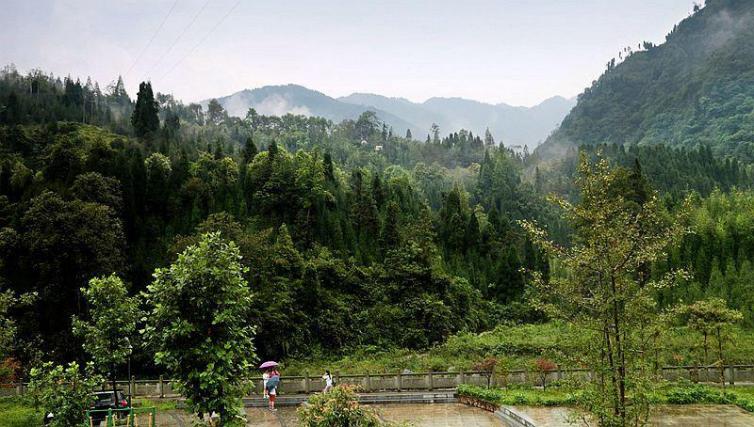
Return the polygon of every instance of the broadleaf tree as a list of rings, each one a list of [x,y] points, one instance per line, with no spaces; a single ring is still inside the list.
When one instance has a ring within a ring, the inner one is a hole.
[[[188,407],[201,419],[213,413],[218,414],[221,425],[234,425],[240,422],[237,416],[245,389],[244,379],[256,357],[253,341],[255,329],[247,320],[253,296],[248,284],[244,278],[247,269],[242,266],[240,252],[235,243],[223,240],[219,233],[205,233],[196,244],[187,248],[171,266],[156,270],[153,283],[148,286],[146,296],[149,309],[144,335],[155,352],[155,362],[177,381],[179,391],[187,398]]]
[[[537,272],[533,275],[537,293],[536,302],[551,315],[574,324],[590,337],[585,362],[594,374],[585,385],[587,389],[581,403],[601,426],[644,425],[649,415],[654,371],[651,367],[650,352],[644,352],[647,342],[651,341],[649,324],[658,316],[654,293],[659,289],[670,286],[685,277],[685,271],[675,271],[654,281],[643,281],[640,272],[644,266],[664,257],[670,244],[685,234],[682,208],[678,218],[667,218],[655,192],[639,203],[633,201],[628,169],[612,167],[604,157],[593,162],[583,155],[578,168],[577,185],[580,191],[580,200],[576,205],[559,198],[552,198],[563,210],[574,230],[571,247],[563,248],[548,240],[545,232],[532,222],[521,222],[533,240],[557,260],[565,272],[546,281]]]
[[[93,402],[92,390],[101,382],[102,378],[94,373],[93,366],[88,364],[83,371],[80,366],[74,362],[66,366],[55,365],[51,362],[45,362],[40,366],[33,368],[30,373],[31,380],[29,386],[30,395],[35,407],[44,411],[45,417],[52,413],[46,424],[49,427],[79,427],[85,424],[85,412]]]
[[[107,375],[111,382],[113,393],[117,391],[116,383],[118,367],[124,364],[133,350],[133,345],[132,341],[135,337],[139,315],[138,297],[128,297],[128,291],[122,280],[114,275],[91,279],[87,287],[80,289],[88,306],[88,319],[74,317],[72,324],[74,334],[83,340],[83,349],[91,358],[97,370],[101,373]],[[116,407],[120,404],[116,398]]]

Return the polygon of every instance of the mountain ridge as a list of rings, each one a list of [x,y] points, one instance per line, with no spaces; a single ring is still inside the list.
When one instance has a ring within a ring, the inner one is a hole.
[[[644,42],[636,52],[630,51],[622,62],[609,61],[605,72],[579,96],[577,104],[563,120],[561,125],[539,150],[543,158],[556,157],[573,145],[613,143],[624,145],[648,145],[665,144],[690,148],[708,145],[716,155],[732,155],[746,161],[754,161],[754,2],[742,0],[708,0],[705,7],[697,8],[694,14],[678,23],[659,46]]]
[[[270,85],[242,90],[226,96],[216,98],[231,116],[244,117],[249,108],[255,108],[260,114],[271,115],[298,114],[320,116],[337,122],[347,119],[355,119],[366,110],[374,111],[380,119],[393,128],[394,133],[403,135],[409,128],[414,138],[422,139],[429,131],[432,124],[437,123],[443,133],[466,129],[476,134],[483,134],[488,127],[492,134],[507,145],[528,146],[532,148],[547,137],[575,103],[575,99],[568,99],[561,96],[553,96],[532,107],[514,106],[503,103],[491,104],[459,97],[433,97],[419,103],[400,97],[391,97],[370,93],[356,92],[346,96],[335,98],[313,89],[293,83],[280,85]],[[206,106],[208,99],[201,103]],[[468,106],[473,106],[471,113]]]

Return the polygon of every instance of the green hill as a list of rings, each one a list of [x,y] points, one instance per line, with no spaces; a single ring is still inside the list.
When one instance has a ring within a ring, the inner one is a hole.
[[[645,42],[637,52],[628,51],[624,61],[616,65],[614,59],[609,62],[605,73],[580,95],[576,106],[540,151],[543,156],[555,153],[561,145],[610,143],[649,145],[662,143],[689,148],[700,145],[709,145],[715,154],[734,155],[745,160],[754,160],[754,2],[747,0],[708,0],[707,5],[677,25],[668,35],[665,43],[657,46]]]

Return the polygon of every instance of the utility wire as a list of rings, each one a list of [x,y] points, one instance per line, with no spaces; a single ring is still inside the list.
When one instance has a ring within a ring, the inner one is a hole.
[[[187,26],[185,26],[181,32],[169,47],[165,53],[158,58],[158,59],[152,66],[147,73],[147,78],[154,71],[164,58],[166,58],[168,55],[196,21],[201,14],[207,7],[211,0],[206,0],[202,6],[193,17]]]
[[[197,49],[203,42],[207,40],[212,33],[219,27],[236,8],[241,2],[241,0],[238,0],[231,8],[210,30],[204,37],[189,50],[185,56],[184,56],[177,62],[165,73],[161,76],[160,80],[163,80],[167,76],[181,63]]]
[[[147,44],[143,47],[141,51],[126,72],[124,76],[128,76],[134,67],[138,62],[146,51],[151,45],[159,33],[177,5],[178,1],[179,0],[175,0],[172,5],[168,12],[165,16],[162,21],[153,34]]]

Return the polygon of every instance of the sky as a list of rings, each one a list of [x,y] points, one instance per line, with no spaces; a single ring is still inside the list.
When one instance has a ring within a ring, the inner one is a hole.
[[[22,72],[35,68],[58,75],[94,79],[103,87],[122,74],[130,94],[134,94],[141,80],[151,80],[154,89],[188,102],[227,95],[240,90],[274,84],[297,83],[335,97],[357,92],[368,92],[420,102],[432,97],[462,97],[492,103],[530,106],[552,96],[575,97],[604,71],[605,64],[625,46],[635,46],[643,40],[661,43],[674,24],[691,14],[694,0],[344,0],[281,0],[277,1],[245,0],[3,0],[0,6],[0,67],[12,63]]]

